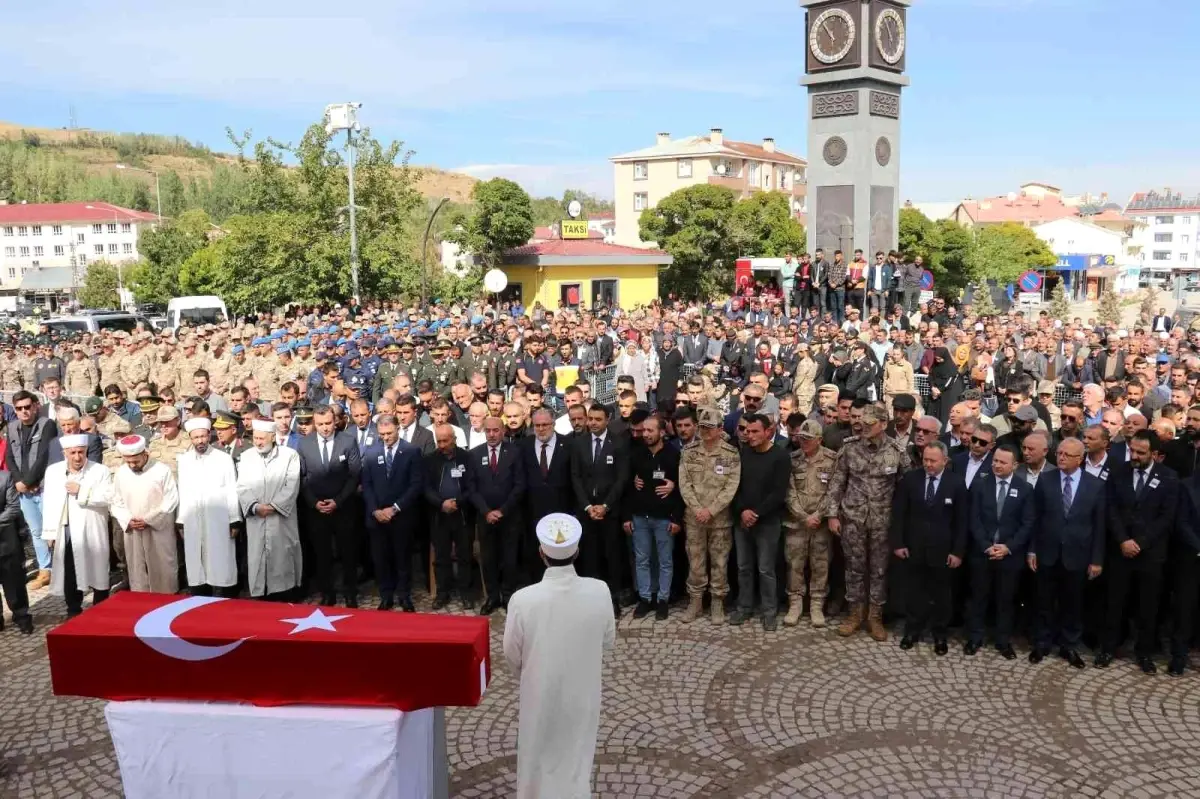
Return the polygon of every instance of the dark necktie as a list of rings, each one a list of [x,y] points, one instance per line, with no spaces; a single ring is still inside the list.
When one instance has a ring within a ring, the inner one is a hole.
[[[498,465],[496,449],[494,446],[490,448],[489,466],[493,474],[497,473],[498,469]]]
[[[540,447],[540,454],[539,463],[542,476],[544,478],[548,475],[547,442],[541,442]]]
[[[602,446],[602,439],[599,437],[594,437],[594,447],[593,462],[596,463],[599,459]]]
[[[1135,494],[1140,494],[1142,490],[1144,483],[1145,474],[1143,470],[1135,470]]]
[[[1006,497],[1007,497],[1007,490],[1008,480],[1001,480],[999,483],[999,488],[996,499],[997,517],[999,519],[1002,513]]]
[[[925,496],[925,500],[927,504],[932,504],[934,499],[935,491],[935,478],[931,476],[927,480],[927,488]]]
[[[1073,502],[1072,485],[1072,478],[1068,475],[1064,475],[1063,481],[1062,498],[1064,512],[1068,513]]]
[[[394,453],[394,445],[387,448],[386,457],[386,469],[388,474],[390,475],[393,461]]]
[[[322,453],[322,461],[323,465],[328,466],[330,460],[329,445],[329,441],[325,438],[321,443]]]

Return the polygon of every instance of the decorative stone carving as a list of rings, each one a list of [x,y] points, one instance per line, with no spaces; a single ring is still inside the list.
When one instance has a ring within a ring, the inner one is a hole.
[[[823,157],[827,164],[834,167],[838,166],[843,163],[847,155],[847,144],[845,140],[838,136],[834,136],[827,139],[823,147]]]
[[[878,116],[887,117],[895,119],[899,119],[899,103],[900,99],[899,95],[885,92],[871,90],[869,98],[869,113],[874,116]]]
[[[844,116],[853,116],[858,114],[858,107],[859,91],[843,91],[813,95],[812,118],[824,118]]]
[[[890,162],[892,154],[892,148],[889,140],[882,136],[878,138],[875,147],[875,156],[878,164],[882,167],[886,167]]]

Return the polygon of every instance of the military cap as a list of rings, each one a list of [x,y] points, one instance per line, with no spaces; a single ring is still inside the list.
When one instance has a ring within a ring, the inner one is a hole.
[[[245,347],[240,344],[235,344],[231,349],[232,354],[239,354],[245,352]]]
[[[916,407],[916,399],[910,394],[898,394],[893,400],[893,410],[915,411]]]
[[[212,425],[214,429],[227,429],[237,427],[240,421],[236,415],[227,411],[218,411]]]
[[[802,438],[810,439],[815,438],[821,438],[823,435],[823,426],[817,419],[813,418],[804,420],[799,429],[798,435]]]
[[[701,406],[697,411],[698,424],[703,427],[722,427],[724,420],[722,414],[718,408],[710,406]]]
[[[99,397],[88,397],[84,403],[84,414],[95,414],[103,405],[103,400]]]
[[[161,398],[154,396],[140,398],[138,401],[139,408],[143,415],[157,411],[162,404]]]
[[[887,421],[886,410],[876,404],[869,404],[863,408],[862,421],[868,424]]]
[[[1048,380],[1042,380],[1037,385],[1037,395],[1049,395],[1053,396],[1055,393],[1055,382]]]
[[[159,422],[165,422],[179,419],[180,415],[179,411],[174,405],[162,405],[157,409],[154,421]]]
[[[387,344],[384,348],[384,352],[387,353],[400,352],[401,347],[394,342]]]
[[[1018,421],[1027,422],[1036,421],[1038,418],[1038,412],[1030,405],[1024,405],[1019,407],[1013,415]]]
[[[294,414],[297,421],[312,421],[314,414],[313,408],[309,406],[296,406],[294,409]]]
[[[817,389],[817,393],[824,392],[840,393],[840,390],[836,384],[830,383],[820,385]]]

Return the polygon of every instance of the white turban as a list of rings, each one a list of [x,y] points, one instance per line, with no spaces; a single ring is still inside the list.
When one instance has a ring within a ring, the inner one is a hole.
[[[200,429],[207,430],[211,429],[211,420],[206,417],[193,417],[184,423],[184,430],[189,433]]]
[[[140,454],[146,450],[146,439],[139,435],[128,435],[118,440],[116,448],[119,454],[123,456],[131,456]]]
[[[87,447],[89,442],[89,436],[86,434],[76,434],[74,435],[67,435],[59,437],[60,445],[64,451],[69,448],[78,447]]]
[[[253,432],[275,432],[275,424],[272,420],[260,419],[254,419],[251,424]]]

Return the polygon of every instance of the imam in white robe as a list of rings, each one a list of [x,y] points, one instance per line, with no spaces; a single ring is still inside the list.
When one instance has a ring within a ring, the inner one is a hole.
[[[246,520],[248,581],[251,596],[261,596],[289,590],[300,584],[302,573],[302,559],[296,503],[299,491],[300,461],[298,453],[291,448],[275,446],[265,457],[253,448],[247,450],[240,459],[237,480],[240,505]],[[269,504],[279,511],[264,518],[253,514],[250,508],[256,504]]]
[[[589,797],[600,712],[602,653],[614,646],[615,628],[611,595],[605,582],[578,576],[573,566],[547,568],[541,582],[515,592],[510,599],[504,635],[504,653],[519,682],[518,799],[572,799]]]
[[[103,465],[87,461],[79,473],[69,474],[64,460],[47,467],[43,483],[43,540],[55,543],[51,573],[51,593],[62,597],[65,592],[65,558],[68,541],[70,541],[78,590],[85,592],[90,589],[106,590],[110,588],[110,553],[109,510],[113,492],[112,473]],[[66,492],[66,485],[70,480],[79,483],[79,493],[73,497]]]
[[[178,522],[183,528],[186,575],[189,586],[209,585],[219,587],[228,587],[237,584],[236,543],[230,532],[230,525],[241,522],[236,471],[232,457],[211,445],[202,456],[193,448],[179,455],[177,461],[179,480],[179,501]]]
[[[115,474],[111,514],[123,531],[127,566],[131,590],[173,594],[178,591],[177,555],[175,525],[175,512],[178,506],[177,484],[169,466],[152,458],[139,474],[124,463]],[[129,522],[138,517],[148,525],[140,530],[129,529]]]

